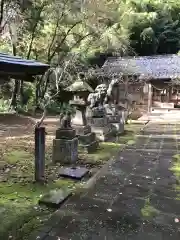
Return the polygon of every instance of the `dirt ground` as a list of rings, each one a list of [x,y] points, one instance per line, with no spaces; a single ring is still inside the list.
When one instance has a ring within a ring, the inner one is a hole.
[[[2,142],[9,139],[16,139],[30,136],[29,137],[34,135],[34,126],[38,118],[34,118],[22,116],[14,114],[0,114],[0,142]],[[47,117],[45,120],[43,125],[45,126],[47,131],[48,135],[54,135],[55,130],[57,127],[59,122],[58,121],[58,117]]]

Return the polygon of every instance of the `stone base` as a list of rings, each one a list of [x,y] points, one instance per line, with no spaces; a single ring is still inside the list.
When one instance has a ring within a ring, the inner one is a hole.
[[[63,190],[64,189],[61,189],[57,190],[53,190],[48,193],[42,197],[39,201],[39,204],[42,204],[48,206],[46,207],[59,208],[62,203],[69,197],[73,194],[72,193],[69,189]]]
[[[79,144],[83,145],[87,145],[95,141],[96,140],[96,136],[95,133],[89,132],[91,133],[89,133],[85,135],[80,135],[78,136]]]
[[[86,144],[79,144],[79,149],[84,152],[87,153],[92,153],[96,151],[99,146],[99,143],[96,139],[95,141],[85,145]]]
[[[108,115],[108,119],[109,123],[116,123],[120,122],[120,116],[118,115]]]
[[[124,124],[120,123],[112,123],[114,130],[116,133],[116,135],[122,134],[124,131]]]
[[[105,141],[109,140],[112,136],[114,136],[113,130],[111,125],[107,124],[109,125],[105,127],[96,127],[92,126],[92,133],[93,131],[96,135],[96,139],[100,141]]]
[[[88,123],[89,123],[91,127],[91,131],[95,133],[96,137],[96,139],[102,141],[106,141],[111,137],[113,136],[113,127],[109,122],[108,118],[105,116],[101,118],[90,118],[88,119]]]
[[[74,138],[70,140],[66,139],[54,139],[53,142],[53,152],[52,161],[55,163],[59,162],[62,163],[74,163],[77,161],[78,157],[78,138]]]
[[[95,151],[99,145],[97,140],[96,139],[96,134],[91,132],[91,127],[87,125],[88,126],[80,126],[74,125],[73,127],[75,128],[77,137],[78,137],[79,145],[80,149],[86,152],[87,153],[91,153]]]
[[[116,115],[118,111],[117,106],[114,104],[105,104],[104,108],[105,106],[105,111],[107,115]]]
[[[106,113],[104,106],[100,106],[102,107],[95,107],[92,109],[88,107],[86,111],[86,117],[89,118],[98,117],[99,118],[103,117]]]
[[[106,116],[99,118],[97,117],[87,118],[88,124],[92,127],[93,126],[100,127],[104,127],[105,125],[105,128],[108,124],[108,122],[109,122],[107,117]]]
[[[112,130],[114,134],[114,135],[118,135],[124,132],[124,120],[118,115],[113,115],[115,116],[111,115],[111,117],[109,114],[108,118],[109,122],[112,126]]]
[[[56,139],[73,139],[76,135],[76,131],[73,129],[64,129],[60,128],[56,130]]]
[[[124,115],[125,123],[128,117],[128,111],[126,109],[124,112]]]
[[[65,177],[71,178],[74,179],[81,180],[89,171],[89,170],[83,167],[74,167],[76,168],[70,167],[66,167],[68,168],[61,168],[59,174],[60,176]]]
[[[75,129],[76,134],[77,136],[80,135],[85,135],[89,133],[91,133],[91,127],[89,125],[83,126],[85,125],[72,125],[73,129]]]

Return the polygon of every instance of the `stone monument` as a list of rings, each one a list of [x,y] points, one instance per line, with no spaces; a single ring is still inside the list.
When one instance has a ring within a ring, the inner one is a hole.
[[[56,162],[63,163],[67,163],[71,164],[76,162],[78,158],[78,139],[77,139],[75,130],[72,128],[71,123],[71,113],[69,112],[65,112],[67,113],[61,113],[60,116],[60,126],[56,131],[56,136],[54,140],[53,141],[53,152],[52,159],[54,163],[58,163]]]
[[[65,113],[60,114],[60,128],[56,130],[56,137],[53,141],[53,156],[52,158],[54,163],[60,162],[61,163],[70,164],[73,166],[69,167],[61,167],[59,173],[60,176],[72,178],[80,180],[85,175],[89,172],[89,170],[83,167],[79,167],[75,165],[78,159],[78,138],[76,137],[76,133],[75,129],[72,128],[71,123],[71,112],[68,111]]]
[[[113,125],[113,131],[115,135],[117,135],[124,132],[124,121],[121,114],[120,113],[118,107],[118,96],[119,92],[118,91],[118,87],[119,79],[113,79],[110,83],[107,90],[107,93],[105,106],[106,114],[110,123]]]
[[[90,92],[94,92],[94,90],[84,81],[83,80],[84,76],[81,72],[81,74],[79,74],[79,79],[66,89],[66,91],[70,91],[74,94],[74,99],[69,103],[73,106],[75,106],[76,112],[72,119],[71,124],[72,122],[72,126],[76,131],[76,136],[78,137],[79,143],[79,148],[86,151],[88,153],[90,153],[96,151],[96,150],[99,145],[98,141],[96,140],[96,136],[94,132],[91,132],[91,126],[87,124],[86,113],[86,109],[88,104],[87,101],[87,97],[89,93]]]
[[[101,141],[105,141],[109,139],[112,135],[113,137],[113,132],[112,125],[110,124],[108,119],[106,115],[106,110],[104,106],[106,100],[107,94],[107,88],[106,84],[101,84],[97,86],[94,93],[90,93],[87,99],[89,105],[87,109],[87,121],[90,126],[91,126],[92,132],[95,132],[97,139]]]

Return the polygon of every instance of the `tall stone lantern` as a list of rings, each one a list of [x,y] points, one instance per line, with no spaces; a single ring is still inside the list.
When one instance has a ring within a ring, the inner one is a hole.
[[[67,88],[66,87],[66,91],[68,91],[72,92],[73,96],[74,96],[72,101],[70,101],[70,104],[75,107],[76,111],[74,117],[73,115],[72,120],[71,122],[72,126],[76,131],[76,136],[78,137],[79,143],[79,148],[89,153],[93,152],[97,149],[98,145],[98,140],[97,142],[95,133],[91,133],[91,127],[87,124],[86,113],[86,109],[88,105],[87,100],[88,94],[94,92],[94,91],[89,85],[88,83],[83,80],[85,74],[81,73],[80,72],[78,79],[71,85]]]

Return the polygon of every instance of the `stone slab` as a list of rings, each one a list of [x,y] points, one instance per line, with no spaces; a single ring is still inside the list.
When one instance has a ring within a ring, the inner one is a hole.
[[[72,192],[68,189],[61,189],[57,190],[53,190],[48,193],[42,197],[39,201],[39,204],[41,204],[45,205],[49,207],[55,208],[59,208],[62,203],[66,200],[72,195]]]
[[[59,172],[59,176],[70,178],[80,180],[90,171],[87,168],[83,167],[74,167],[76,168],[70,167],[63,167],[65,168],[61,168]]]
[[[71,140],[65,139],[54,139],[53,142],[53,151],[52,160],[55,164],[56,162],[65,163],[74,163],[77,161],[78,157],[78,138],[75,138]]]

